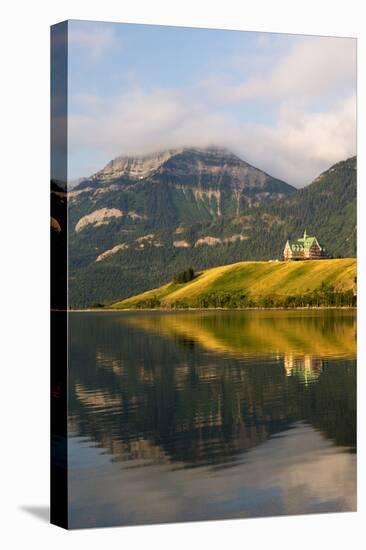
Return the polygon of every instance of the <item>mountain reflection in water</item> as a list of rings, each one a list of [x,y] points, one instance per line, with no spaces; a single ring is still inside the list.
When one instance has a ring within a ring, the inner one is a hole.
[[[69,417],[69,462],[70,527],[76,527],[261,516],[267,515],[355,510],[356,395],[355,316],[352,311],[317,311],[281,311],[149,313],[137,312],[74,313],[70,315]]]

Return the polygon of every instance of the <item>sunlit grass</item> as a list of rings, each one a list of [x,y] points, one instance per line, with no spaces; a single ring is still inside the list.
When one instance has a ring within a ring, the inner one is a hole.
[[[333,285],[336,291],[345,291],[355,289],[356,259],[352,258],[315,261],[283,262],[241,262],[229,265],[216,267],[202,272],[191,282],[183,284],[177,284],[169,283],[161,287],[113,304],[112,308],[132,308],[140,301],[155,297],[159,299],[162,307],[168,307],[176,301],[183,301],[189,305],[193,305],[199,297],[205,294],[223,291],[230,292],[242,292],[255,298],[275,295],[283,297],[307,293],[319,289],[322,284]]]

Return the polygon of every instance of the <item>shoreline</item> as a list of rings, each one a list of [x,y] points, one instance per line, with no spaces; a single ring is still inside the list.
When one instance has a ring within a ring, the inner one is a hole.
[[[113,308],[96,308],[74,309],[51,309],[51,312],[78,313],[93,313],[114,312],[118,313],[123,312],[161,312],[165,313],[170,312],[170,313],[183,312],[204,312],[209,311],[213,312],[217,311],[224,312],[247,311],[295,311],[302,310],[306,311],[321,310],[353,310],[357,312],[357,306],[301,306],[297,307],[290,307],[292,308],[281,307],[263,308],[265,307],[237,308],[145,308],[141,309],[137,308],[125,308],[121,309]]]

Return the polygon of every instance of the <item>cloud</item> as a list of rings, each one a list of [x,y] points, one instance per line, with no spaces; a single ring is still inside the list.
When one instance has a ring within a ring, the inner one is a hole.
[[[354,155],[356,151],[355,41],[351,39],[308,38],[297,40],[292,50],[277,56],[270,71],[263,62],[258,65],[258,73],[253,70],[250,78],[234,86],[200,80],[187,87],[145,90],[136,86],[123,94],[106,97],[84,94],[72,96],[70,101],[69,132],[70,169],[72,177],[87,175],[100,169],[101,158],[104,163],[121,154],[144,154],[171,147],[217,145],[229,147],[242,158],[273,175],[297,186],[305,185],[334,163]],[[272,121],[266,120],[261,115],[261,102],[269,103],[273,112]],[[91,159],[82,171],[76,169],[78,156]],[[240,117],[237,102],[243,102],[245,108]],[[254,116],[246,117],[245,110],[252,109]],[[109,40],[105,37],[100,40],[100,46]],[[84,37],[85,45],[89,38]]]
[[[332,164],[354,154],[356,150],[356,119],[354,94],[336,103],[330,110],[312,114],[292,106],[282,106],[275,125],[240,122],[233,115],[208,110],[203,103],[196,101],[187,102],[185,96],[179,92],[157,90],[148,95],[139,91],[126,94],[110,100],[89,96],[78,97],[83,106],[81,113],[69,116],[69,145],[71,153],[75,155],[80,147],[90,150],[97,150],[105,155],[106,162],[119,154],[142,154],[166,148],[191,145],[201,146],[215,144],[229,147],[247,161],[290,183],[300,186],[307,183]],[[94,166],[93,171],[102,167]]]
[[[308,37],[295,45],[291,51],[279,58],[272,68],[254,75],[237,85],[218,85],[217,94],[223,99],[230,101],[254,100],[259,101],[291,101],[307,103],[328,95],[335,96],[340,95],[351,88],[355,88],[356,62],[356,43],[355,39],[341,38]]]
[[[87,58],[92,61],[98,61],[102,59],[105,54],[117,44],[117,38],[114,29],[109,26],[102,26],[99,24],[92,25],[89,21],[87,26],[79,23],[70,21],[68,32],[68,42],[71,47],[76,46],[82,48]]]
[[[328,168],[333,164],[356,154],[356,100],[354,95],[340,101],[330,110],[317,113],[308,113],[298,108],[282,108],[276,124],[272,127],[254,124],[247,128],[250,139],[242,139],[241,151],[246,152],[253,162],[263,169],[297,186],[301,186],[310,182],[321,172]]]

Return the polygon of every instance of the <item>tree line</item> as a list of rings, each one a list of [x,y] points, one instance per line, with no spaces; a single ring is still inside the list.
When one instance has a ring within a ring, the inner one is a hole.
[[[229,309],[246,308],[288,308],[311,307],[356,307],[357,302],[357,298],[353,290],[337,291],[333,285],[322,283],[319,289],[299,294],[282,296],[278,295],[268,296],[252,296],[239,291],[217,291],[204,294],[199,297],[194,301],[189,303],[184,300],[177,300],[167,307],[174,309],[201,308],[225,308]],[[139,301],[135,306],[139,309],[150,309],[159,308],[163,306],[160,299],[156,296]]]

